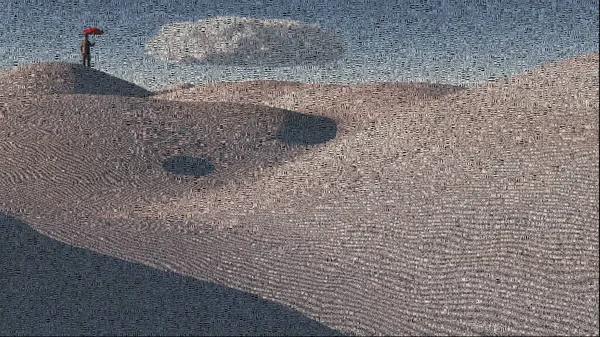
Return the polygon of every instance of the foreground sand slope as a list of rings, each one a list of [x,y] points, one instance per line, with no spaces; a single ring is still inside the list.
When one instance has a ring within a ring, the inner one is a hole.
[[[334,331],[296,311],[282,304],[260,298],[256,295],[150,267],[137,263],[133,263],[54,240],[37,232],[24,223],[0,213],[0,273],[2,281],[0,327],[0,334],[6,336],[238,336],[339,336],[340,332]]]
[[[116,211],[98,210],[91,220],[66,212],[20,212],[17,205],[34,200],[50,211],[53,204],[25,191],[15,192],[17,181],[4,180],[12,211],[39,231],[57,239],[129,260],[224,284],[284,303],[337,330],[360,334],[596,334],[598,330],[598,53],[549,64],[527,73],[432,100],[417,100],[409,104],[384,104],[390,96],[364,95],[362,104],[349,105],[347,111],[358,116],[379,116],[347,136],[336,138],[257,176],[239,173],[248,179],[231,179],[222,185],[202,191],[179,190],[176,198],[152,203],[131,201]],[[331,112],[327,107],[311,112],[323,115]],[[122,189],[121,196],[134,195],[134,190]],[[299,101],[298,106],[308,106],[311,102]]]

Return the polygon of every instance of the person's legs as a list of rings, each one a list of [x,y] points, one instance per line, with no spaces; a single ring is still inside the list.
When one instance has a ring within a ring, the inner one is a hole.
[[[91,56],[90,54],[86,54],[85,57],[87,64],[88,67],[91,67]]]
[[[86,64],[86,59],[85,54],[81,54],[82,58],[82,63],[84,67]]]

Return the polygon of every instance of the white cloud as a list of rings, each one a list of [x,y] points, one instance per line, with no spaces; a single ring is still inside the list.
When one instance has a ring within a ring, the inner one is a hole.
[[[148,40],[146,44],[146,50],[148,54],[156,58],[173,62],[195,62],[215,64],[244,65],[290,65],[306,63],[331,61],[339,58],[344,52],[344,44],[340,37],[333,32],[327,31],[316,25],[303,23],[298,21],[278,19],[258,19],[228,16],[222,16],[193,22],[175,22],[164,25],[156,36]]]

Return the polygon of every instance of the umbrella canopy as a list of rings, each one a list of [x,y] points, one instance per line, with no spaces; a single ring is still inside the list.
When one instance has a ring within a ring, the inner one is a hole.
[[[88,28],[84,29],[82,33],[85,34],[97,35],[101,35],[104,33],[103,30],[102,30],[98,28],[90,27],[92,28]]]

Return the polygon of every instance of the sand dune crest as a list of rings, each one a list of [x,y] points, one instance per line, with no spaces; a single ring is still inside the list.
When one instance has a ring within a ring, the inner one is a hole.
[[[57,94],[82,94],[105,95],[116,95],[138,97],[146,97],[153,93],[132,83],[91,68],[85,67],[83,65],[64,62],[42,62],[19,67],[0,74],[0,97],[32,95]]]

